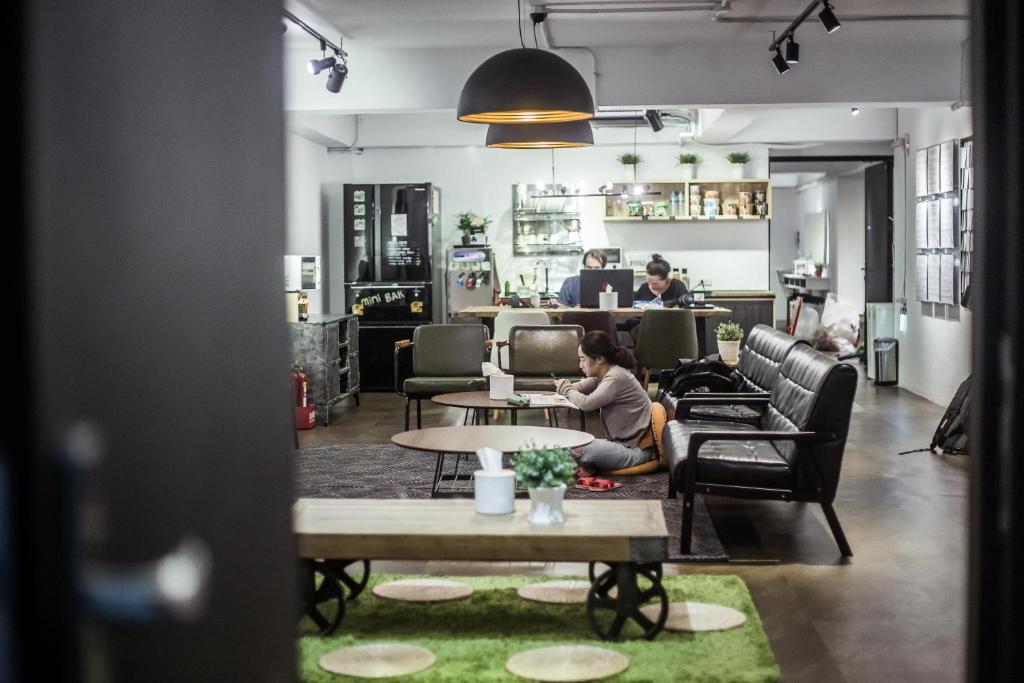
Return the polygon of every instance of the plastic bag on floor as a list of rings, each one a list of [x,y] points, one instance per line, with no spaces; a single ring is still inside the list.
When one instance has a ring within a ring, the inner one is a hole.
[[[860,324],[859,319],[861,312],[849,301],[840,297],[833,293],[829,293],[826,298],[820,321],[826,332],[830,337],[844,339],[852,345],[856,344],[858,340]]]
[[[805,304],[801,309],[794,333],[795,338],[811,341],[817,336],[820,325],[819,315],[816,309]]]

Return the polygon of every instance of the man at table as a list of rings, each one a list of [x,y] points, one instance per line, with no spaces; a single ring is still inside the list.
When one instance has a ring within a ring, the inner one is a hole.
[[[567,278],[563,283],[557,298],[557,303],[561,305],[571,307],[580,305],[581,301],[580,275],[574,275]],[[583,269],[604,269],[608,259],[600,249],[591,249],[584,254],[583,261]]]

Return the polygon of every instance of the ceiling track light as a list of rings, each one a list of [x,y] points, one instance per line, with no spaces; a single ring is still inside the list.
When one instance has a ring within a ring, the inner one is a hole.
[[[282,10],[284,18],[290,21],[318,40],[323,58],[310,60],[307,64],[307,71],[313,75],[317,75],[326,70],[330,70],[326,84],[327,90],[333,93],[339,92],[348,73],[347,61],[348,55],[340,46],[336,45],[296,16],[287,10]],[[332,51],[334,56],[325,56],[328,48]]]
[[[786,42],[785,51],[785,61],[790,64],[799,64],[799,44],[795,42],[794,36],[792,33]]]
[[[822,0],[822,9],[818,15],[819,20],[828,33],[833,33],[839,29],[841,25],[835,14],[833,5],[827,0]]]
[[[769,52],[775,54],[770,58],[780,76],[789,70],[789,64],[799,64],[799,45],[795,40],[795,32],[801,25],[814,11],[820,4],[822,8],[818,14],[818,18],[828,33],[832,33],[840,28],[840,23],[834,12],[834,6],[831,0],[812,0],[801,13],[777,38],[772,31],[773,39],[769,47]],[[785,42],[785,57],[782,53],[783,44]]]
[[[771,59],[773,65],[780,76],[782,76],[790,70],[790,67],[780,50],[776,47],[775,54]]]

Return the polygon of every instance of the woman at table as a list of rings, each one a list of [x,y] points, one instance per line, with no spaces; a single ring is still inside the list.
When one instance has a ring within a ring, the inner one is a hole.
[[[653,254],[652,259],[646,266],[645,283],[640,286],[634,297],[636,301],[658,301],[664,303],[675,300],[687,293],[687,289],[681,280],[670,278],[671,268],[668,262],[663,259],[660,254]]]
[[[651,427],[652,401],[630,370],[636,364],[630,350],[619,346],[605,331],[592,331],[583,336],[578,351],[581,368],[586,378],[575,383],[562,379],[555,382],[556,390],[581,411],[599,410],[608,439],[596,439],[581,449],[575,449],[573,454],[580,462],[581,475],[591,475],[597,471],[608,471],[638,465],[657,457],[654,447],[642,448],[639,443]]]

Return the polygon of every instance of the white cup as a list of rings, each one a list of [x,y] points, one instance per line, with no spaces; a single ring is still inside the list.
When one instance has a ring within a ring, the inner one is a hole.
[[[491,515],[511,514],[514,510],[515,490],[515,471],[503,469],[497,472],[487,472],[483,470],[477,470],[474,474],[474,506],[477,513]]]
[[[514,376],[510,375],[491,375],[489,378],[489,398],[493,400],[503,400],[508,398],[513,394],[514,382]]]
[[[617,308],[618,300],[618,292],[599,292],[599,310],[613,310]]]
[[[539,293],[535,293],[530,296],[530,302],[532,307],[536,308],[540,307],[541,298]]]

